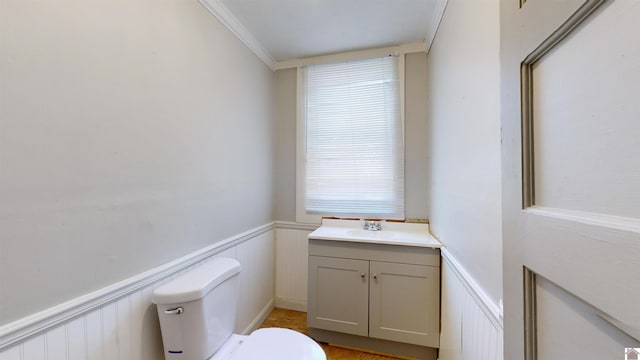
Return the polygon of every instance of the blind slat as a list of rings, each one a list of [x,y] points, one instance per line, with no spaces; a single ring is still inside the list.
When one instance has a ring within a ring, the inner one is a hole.
[[[303,70],[305,93],[306,153],[305,205],[307,213],[318,213],[328,215],[377,217],[404,219],[404,149],[400,108],[400,100],[398,60],[394,57],[380,58],[309,66]]]

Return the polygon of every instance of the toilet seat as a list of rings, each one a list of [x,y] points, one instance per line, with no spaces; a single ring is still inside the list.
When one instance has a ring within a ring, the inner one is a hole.
[[[326,355],[320,346],[310,338],[302,334],[292,330],[280,328],[266,328],[256,330],[251,335],[240,337],[240,342],[226,359],[231,360],[253,360],[257,359],[264,360],[326,360]],[[217,359],[215,355],[212,359]]]

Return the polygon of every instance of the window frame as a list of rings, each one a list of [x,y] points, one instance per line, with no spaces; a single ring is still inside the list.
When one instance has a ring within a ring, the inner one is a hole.
[[[316,224],[320,224],[323,216],[328,216],[321,214],[307,213],[305,206],[306,191],[305,187],[306,179],[306,158],[305,154],[306,146],[305,95],[304,81],[302,72],[304,66],[324,63],[341,62],[387,56],[393,56],[397,57],[398,65],[400,113],[400,117],[402,140],[405,153],[403,160],[405,162],[404,170],[405,174],[403,187],[406,189],[406,147],[405,124],[405,66],[406,56],[404,51],[400,51],[392,52],[381,48],[379,52],[366,52],[366,54],[357,54],[331,55],[329,60],[301,64],[297,65],[296,80],[296,187],[296,222],[301,223]],[[404,206],[406,211],[406,191],[405,192]]]

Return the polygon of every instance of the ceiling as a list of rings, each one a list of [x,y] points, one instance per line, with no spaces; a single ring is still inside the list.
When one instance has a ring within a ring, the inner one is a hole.
[[[424,43],[428,46],[434,35],[447,0],[199,0],[204,5],[270,66],[281,61],[350,51],[415,43]]]

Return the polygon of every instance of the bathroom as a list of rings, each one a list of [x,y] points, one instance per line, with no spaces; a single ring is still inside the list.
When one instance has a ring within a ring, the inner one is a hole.
[[[222,21],[196,0],[48,2],[0,0],[0,359],[162,359],[163,349],[156,309],[151,300],[154,289],[213,257],[233,257],[242,264],[236,333],[248,333],[258,327],[273,307],[306,311],[308,236],[319,224],[297,220],[297,63],[273,61],[232,21]],[[522,264],[536,268],[544,255],[529,259],[513,241],[513,189],[520,179],[514,161],[516,131],[503,120],[519,91],[507,91],[506,50],[514,25],[509,1],[433,0],[434,15],[422,20],[427,30],[418,43],[377,46],[404,59],[405,220],[429,223],[430,233],[442,243],[439,358],[517,359],[522,343],[520,319]],[[540,280],[540,304],[565,314],[562,306],[588,300],[598,311],[585,310],[571,318],[575,327],[594,329],[585,339],[601,338],[600,332],[613,333],[612,338],[624,339],[616,330],[637,339],[640,320],[625,299],[598,298],[598,293],[639,292],[633,273],[640,268],[639,258],[620,254],[638,254],[638,194],[633,185],[640,167],[637,147],[628,146],[626,161],[599,162],[597,174],[621,174],[614,180],[576,186],[573,198],[584,199],[587,192],[592,203],[556,204],[538,190],[536,199],[560,208],[581,209],[636,220],[619,222],[615,248],[570,253],[594,258],[588,273],[598,286],[569,287],[584,277],[555,277],[555,269],[539,271],[552,281]],[[632,1],[620,0],[596,10],[586,29],[619,14],[638,14]],[[605,154],[613,135],[634,139],[639,130],[633,122],[622,132],[613,127],[602,129],[598,151]],[[640,81],[619,82],[624,93],[635,94]],[[638,348],[639,344],[604,340],[608,348]],[[585,259],[562,258],[584,274]],[[563,9],[551,25],[562,24],[570,9]],[[610,317],[603,325],[591,317],[601,312]],[[594,49],[592,63],[612,61],[595,57],[606,50]],[[541,0],[527,0],[522,7],[534,9]],[[639,81],[638,71],[626,71],[626,77]],[[608,197],[618,199],[609,207],[600,206]],[[549,338],[563,327],[550,324]],[[602,281],[601,276],[615,276],[619,281]],[[530,253],[556,253],[548,248]],[[625,62],[607,69],[625,68]]]

